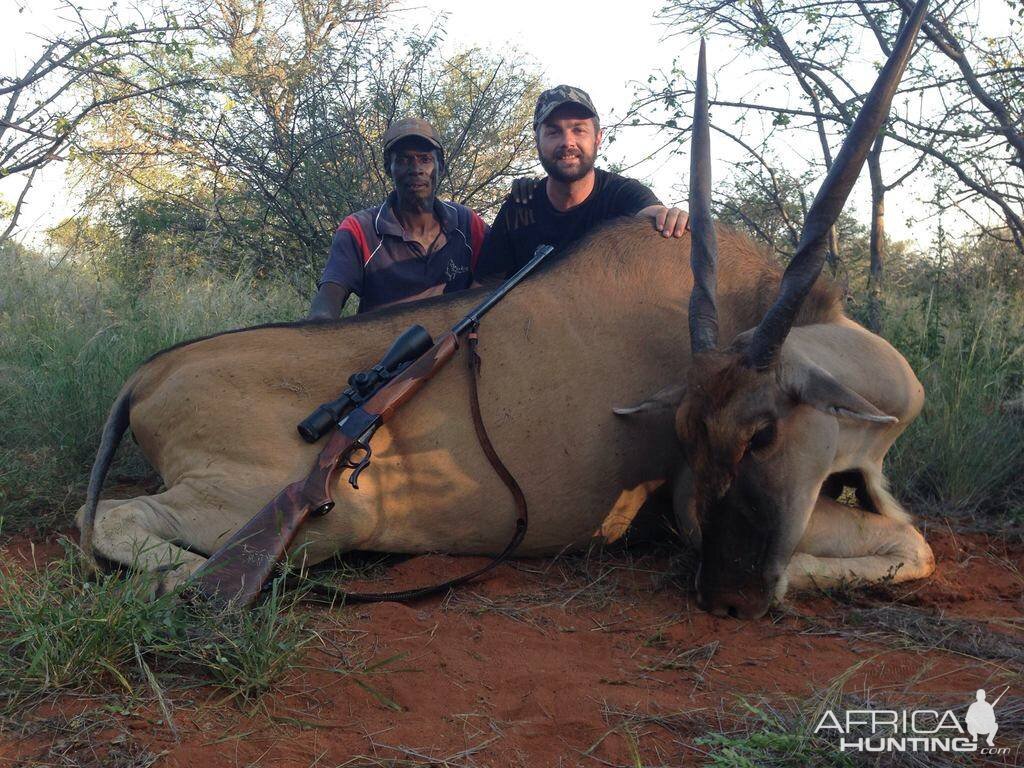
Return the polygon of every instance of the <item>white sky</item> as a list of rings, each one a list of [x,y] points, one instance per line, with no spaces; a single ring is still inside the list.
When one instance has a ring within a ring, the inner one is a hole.
[[[512,0],[508,2],[482,2],[478,0],[420,0],[415,9],[403,12],[409,20],[422,24],[441,12],[446,13],[448,46],[478,45],[502,52],[513,46],[542,64],[546,84],[569,83],[589,91],[606,124],[624,113],[632,94],[631,83],[644,80],[655,70],[669,67],[675,56],[695,60],[695,41],[679,37],[664,40],[665,29],[653,19],[662,0],[632,0],[628,3],[555,3],[548,0]],[[31,33],[53,28],[60,22],[46,11],[46,0],[0,0],[0,72],[23,71],[25,58],[38,49]],[[23,228],[37,233],[72,212],[60,168],[53,168],[39,178],[26,207]],[[663,157],[634,169],[630,174],[649,182],[665,203],[682,202],[673,187],[686,179],[688,159]],[[919,206],[911,189],[890,193],[887,223],[891,236],[927,241],[931,236],[929,229],[905,222]],[[615,143],[605,149],[608,160],[628,163],[647,154],[653,148],[652,137],[634,129],[623,132]],[[1001,0],[982,0],[982,19],[994,34],[1005,34],[1009,10]],[[732,60],[732,53],[718,40],[709,49],[709,71]],[[866,210],[866,184],[854,191],[854,204],[859,212]],[[13,198],[9,183],[0,182],[0,194]],[[722,154],[730,151],[721,140],[712,148]],[[870,86],[871,75],[860,78],[865,89]],[[720,179],[725,171],[720,165],[715,174]]]
[[[470,0],[425,0],[427,13],[448,12],[448,44],[476,43],[500,52],[515,48],[526,53],[542,67],[546,87],[564,83],[581,87],[590,94],[606,125],[624,114],[631,100],[633,82],[642,81],[660,67],[668,68],[681,49],[693,41],[679,38],[663,43],[664,27],[654,20],[655,13],[664,4],[659,0],[633,0],[627,4],[615,3],[567,4],[529,0],[487,3]],[[651,152],[650,138],[634,131],[620,134],[615,144],[605,145],[605,157],[627,165]],[[680,169],[682,176],[672,173],[655,173],[657,166],[652,164],[636,170],[635,175],[654,182],[655,190],[667,204],[673,196],[672,185],[685,179],[686,168]]]

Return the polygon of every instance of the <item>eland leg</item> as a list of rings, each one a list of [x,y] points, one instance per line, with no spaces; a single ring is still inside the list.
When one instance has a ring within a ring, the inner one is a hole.
[[[644,481],[633,488],[623,490],[598,529],[593,536],[601,539],[608,544],[619,541],[634,522],[643,507],[655,501],[655,494],[665,484],[665,480]]]
[[[212,490],[207,482],[193,487],[189,481],[182,481],[163,493],[124,500],[102,500],[97,509],[93,537],[93,547],[95,554],[111,562],[136,569],[160,574],[154,593],[163,594],[182,584],[245,523],[261,509],[267,500],[258,495],[251,497],[224,486]],[[360,541],[358,527],[361,517],[350,508],[336,508],[335,514],[306,521],[289,549],[289,557],[303,564],[315,564],[339,553],[349,551]],[[84,507],[78,511],[77,520],[81,528]]]
[[[870,512],[841,504],[825,496],[820,496],[807,528],[789,564],[778,597],[783,596],[787,585],[794,588],[829,587],[844,583],[867,583],[883,581],[901,582],[928,577],[934,571],[935,563],[932,550],[918,530],[905,520]]]
[[[186,580],[207,558],[180,545],[197,546],[196,531],[186,530],[179,510],[188,510],[190,519],[196,519],[198,496],[185,485],[178,485],[160,494],[124,500],[102,500],[98,505],[94,526],[93,547],[97,555],[113,563],[139,570],[161,574],[155,589],[158,595],[174,588]],[[216,519],[216,513],[211,509],[198,516]],[[81,528],[84,507],[78,511],[77,522]]]

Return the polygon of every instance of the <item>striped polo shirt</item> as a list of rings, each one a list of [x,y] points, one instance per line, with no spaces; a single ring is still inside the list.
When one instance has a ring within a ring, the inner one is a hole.
[[[335,233],[327,262],[318,285],[328,282],[337,283],[360,296],[359,312],[363,313],[385,304],[401,301],[443,284],[445,293],[469,288],[488,227],[476,212],[459,204],[435,200],[434,210],[445,236],[445,245],[427,256],[420,245],[409,237],[394,213],[395,197],[393,192],[381,206],[362,210],[345,218]]]

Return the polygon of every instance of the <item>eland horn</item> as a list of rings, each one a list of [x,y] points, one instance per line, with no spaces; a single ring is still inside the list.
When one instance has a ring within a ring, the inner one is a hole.
[[[919,0],[903,27],[888,60],[878,77],[811,206],[794,256],[783,275],[778,297],[755,330],[744,358],[746,366],[762,371],[772,365],[795,319],[804,300],[821,272],[829,230],[835,223],[862,168],[871,145],[888,116],[890,105],[912,51],[916,36],[925,16],[927,0]]]
[[[695,354],[715,350],[718,340],[718,328],[716,294],[717,241],[711,214],[710,130],[709,126],[705,44],[702,39],[700,47],[693,116],[689,200],[689,209],[691,236],[691,268],[693,275],[693,287],[689,304],[689,321],[691,352]]]

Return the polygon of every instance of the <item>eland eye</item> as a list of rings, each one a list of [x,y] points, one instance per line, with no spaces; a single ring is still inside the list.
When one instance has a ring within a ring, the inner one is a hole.
[[[769,447],[774,443],[777,433],[776,424],[773,422],[757,430],[750,439],[748,445],[748,451],[759,451]]]

